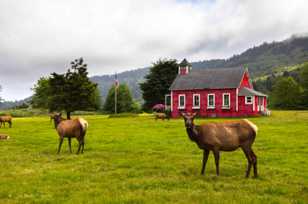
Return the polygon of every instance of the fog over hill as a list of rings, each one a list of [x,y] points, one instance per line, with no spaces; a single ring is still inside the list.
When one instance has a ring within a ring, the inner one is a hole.
[[[295,35],[281,42],[273,42],[269,43],[265,42],[262,44],[248,49],[242,53],[231,57],[227,59],[215,59],[191,62],[193,69],[217,68],[221,68],[243,66],[248,68],[252,76],[251,78],[271,74],[275,68],[282,66],[289,66],[299,64],[308,61],[308,38],[307,34],[301,34],[299,35]],[[143,68],[133,69],[129,71],[122,72],[117,74],[120,83],[126,83],[129,87],[135,100],[142,101],[142,94],[138,84],[143,81],[145,76],[149,71],[149,67],[147,68]],[[109,89],[114,82],[114,75],[103,75],[99,76],[90,77],[92,81],[98,84],[103,100],[105,99]],[[21,104],[26,101],[30,101],[28,97],[26,100],[14,101],[7,101],[0,103],[0,109],[5,108],[9,108]],[[183,59],[178,59],[179,61]]]
[[[206,60],[195,62],[191,62],[193,69],[216,68],[220,68],[242,66],[248,67],[252,77],[270,74],[274,68],[281,66],[290,66],[308,61],[308,37],[306,33],[301,35],[295,35],[283,41],[279,42],[264,43],[261,45],[250,48],[240,54],[232,56],[231,58],[225,59],[218,59]],[[140,68],[129,71],[122,72],[117,75],[120,83],[126,83],[130,88],[135,99],[142,100],[142,95],[139,87],[139,83],[144,80],[144,76],[149,72],[149,68]],[[95,82],[98,83],[103,98],[105,98],[111,85],[114,83],[114,75],[104,75],[100,76],[94,76],[90,78]]]

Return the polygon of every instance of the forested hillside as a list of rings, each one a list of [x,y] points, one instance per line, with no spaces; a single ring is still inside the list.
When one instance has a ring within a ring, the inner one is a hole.
[[[289,66],[302,63],[308,60],[308,37],[293,37],[281,42],[264,43],[259,46],[251,48],[240,54],[232,57],[228,59],[208,60],[193,63],[193,67],[198,69],[211,67],[213,68],[218,67],[229,67],[244,66],[249,68],[250,73],[254,76],[258,76],[266,74],[270,74],[276,67],[285,66]]]
[[[295,68],[297,64],[300,64],[308,61],[308,37],[296,37],[294,36],[286,40],[280,42],[264,43],[261,45],[250,48],[240,54],[232,56],[231,58],[225,59],[214,59],[195,62],[191,62],[193,69],[216,68],[230,67],[243,66],[248,67],[253,79],[267,79],[266,81],[260,80],[256,84],[256,88],[260,90],[269,93],[272,83],[275,74],[285,72],[286,75],[290,68],[291,67]],[[118,79],[120,83],[126,83],[132,92],[133,98],[142,101],[141,90],[140,92],[139,83],[143,81],[145,76],[148,72],[150,68],[140,68],[134,70],[118,73]],[[104,75],[100,76],[95,76],[91,77],[91,81],[98,83],[101,95],[105,99],[109,89],[114,82],[114,75]],[[24,103],[23,99],[22,101],[10,102],[0,102],[0,108],[8,108],[20,105]],[[290,72],[291,75],[296,75],[297,71],[293,72]]]
[[[207,60],[196,62],[191,62],[193,69],[216,68],[243,66],[248,67],[253,78],[271,74],[275,70],[279,67],[291,66],[308,61],[308,37],[294,37],[294,36],[286,40],[280,42],[264,43],[261,45],[253,47],[238,55],[235,55],[228,59],[219,59]],[[139,84],[144,78],[144,77],[148,72],[149,68],[143,68],[124,72],[118,74],[119,83],[127,83],[132,92],[134,98],[140,100],[141,100],[141,93],[139,88]],[[110,87],[114,80],[114,75],[105,75],[101,76],[96,76],[92,77],[93,81],[99,84],[101,94],[104,99]]]
[[[139,87],[139,83],[143,80],[145,75],[149,72],[149,68],[140,68],[142,69],[130,70],[132,71],[127,71],[117,74],[117,77],[120,83],[126,83],[130,89],[132,93],[133,98],[139,100],[141,100],[141,92]],[[108,93],[108,91],[114,82],[115,80],[115,75],[104,75],[100,76],[95,76],[91,77],[92,81],[98,84],[103,100],[105,100]]]

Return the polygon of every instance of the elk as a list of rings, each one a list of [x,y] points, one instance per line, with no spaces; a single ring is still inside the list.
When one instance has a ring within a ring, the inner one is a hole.
[[[75,138],[78,140],[79,144],[77,153],[78,155],[81,149],[81,153],[83,153],[84,149],[84,139],[88,126],[88,125],[87,121],[82,118],[80,118],[69,120],[63,120],[61,116],[63,114],[59,113],[61,114],[57,114],[54,116],[54,120],[55,126],[59,136],[59,144],[57,153],[59,154],[64,138],[67,137],[69,146],[70,153],[72,153],[71,146],[71,138]]]
[[[2,123],[5,128],[5,123],[7,122],[8,123],[10,128],[12,127],[12,116],[8,115],[4,116],[0,116],[0,129],[2,127]]]
[[[10,136],[5,134],[0,134],[0,140],[6,140],[10,139]]]
[[[155,120],[160,119],[165,120],[163,119],[168,119],[169,121],[169,117],[164,113],[155,113]]]
[[[181,113],[184,119],[187,134],[191,141],[195,142],[198,146],[198,147],[204,151],[203,156],[203,160],[202,165],[201,174],[204,175],[206,165],[210,151],[212,151],[214,155],[216,168],[216,175],[219,176],[219,165],[220,151],[234,151],[240,147],[243,151],[248,161],[248,164],[246,172],[246,178],[248,178],[250,173],[251,168],[253,165],[254,173],[254,177],[258,177],[257,168],[257,157],[253,151],[252,148],[258,129],[256,125],[246,119],[239,120],[239,121],[230,122],[214,123],[215,122],[199,125],[195,125],[194,120],[196,113],[191,114]]]

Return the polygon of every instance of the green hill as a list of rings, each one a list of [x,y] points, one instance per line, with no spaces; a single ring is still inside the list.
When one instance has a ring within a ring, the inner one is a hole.
[[[308,37],[299,37],[293,36],[290,38],[280,42],[264,43],[261,45],[250,48],[240,54],[232,56],[231,58],[225,59],[216,59],[192,62],[193,69],[216,68],[230,67],[243,66],[248,67],[253,78],[260,77],[266,75],[270,75],[276,70],[282,67],[288,67],[308,61]],[[142,68],[124,72],[118,74],[119,83],[127,83],[131,90],[135,99],[142,100],[141,92],[139,88],[139,83],[144,80],[144,76],[149,72],[149,68]],[[94,82],[98,83],[103,97],[107,95],[108,90],[114,81],[114,75],[104,75],[102,76],[95,76],[91,78]]]

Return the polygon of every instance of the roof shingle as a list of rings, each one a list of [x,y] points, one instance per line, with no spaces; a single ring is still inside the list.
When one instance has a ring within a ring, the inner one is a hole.
[[[241,82],[245,69],[238,67],[236,68],[220,68],[210,69],[196,70],[192,70],[189,74],[183,75],[178,75],[170,87],[170,90],[182,90],[205,89],[211,89],[234,88],[238,88]]]

